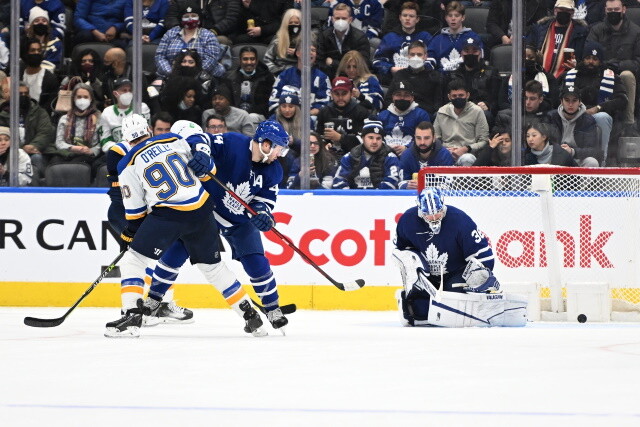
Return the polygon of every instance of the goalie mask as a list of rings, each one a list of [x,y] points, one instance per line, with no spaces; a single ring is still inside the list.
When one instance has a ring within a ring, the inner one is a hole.
[[[441,189],[436,187],[429,187],[422,190],[417,199],[418,211],[418,215],[426,221],[434,234],[439,234],[441,227],[441,222],[446,214],[446,206],[444,203],[444,197]]]

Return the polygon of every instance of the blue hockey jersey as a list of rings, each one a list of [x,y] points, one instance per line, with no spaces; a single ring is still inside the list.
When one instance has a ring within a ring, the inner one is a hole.
[[[428,57],[436,61],[438,69],[444,72],[456,70],[463,61],[462,54],[462,47],[467,39],[472,38],[480,47],[483,51],[483,45],[480,36],[469,28],[463,27],[461,32],[455,35],[451,34],[448,27],[441,30],[441,32],[433,38],[428,46]]]
[[[400,157],[400,180],[399,189],[406,189],[409,180],[411,180],[413,174],[419,172],[420,168],[431,166],[452,166],[456,163],[450,152],[443,146],[441,140],[436,140],[433,149],[426,161],[420,160],[415,144],[413,145],[403,152]]]
[[[301,71],[296,67],[291,67],[281,72],[277,77],[274,83],[272,92],[269,101],[269,111],[274,112],[279,103],[279,99],[282,94],[286,92],[290,92],[299,93],[301,89]],[[312,67],[311,70],[310,104],[312,109],[316,108],[320,109],[330,101],[330,93],[331,83],[327,75],[316,67]]]
[[[278,193],[278,184],[283,180],[283,173],[281,165],[276,161],[269,164],[252,162],[251,155],[251,138],[240,133],[230,132],[222,134],[197,134],[187,137],[189,144],[206,143],[211,147],[211,155],[214,160],[217,170],[216,177],[246,202],[250,204],[252,201],[263,202],[273,211]],[[212,180],[203,179],[203,186],[212,197],[215,204],[214,215],[217,221],[224,227],[229,227],[249,221],[249,215],[244,207]]]
[[[411,106],[404,112],[399,112],[392,103],[386,110],[379,113],[378,118],[382,122],[386,136],[384,138],[386,144],[391,147],[401,145],[408,146],[412,143],[416,128],[419,123],[423,121],[431,122],[431,118],[427,112],[418,106],[417,102],[413,102]]]
[[[400,250],[411,249],[419,251],[429,269],[429,274],[439,277],[442,269],[445,282],[453,275],[461,275],[470,259],[474,257],[492,271],[494,264],[494,254],[484,234],[480,231],[475,223],[465,212],[451,205],[447,205],[447,211],[441,223],[441,231],[437,234],[433,234],[427,222],[418,216],[418,207],[413,207],[407,210],[401,217],[397,225],[395,246]]]
[[[386,34],[382,39],[380,44],[374,53],[373,67],[377,75],[385,75],[390,74],[390,69],[395,66],[405,68],[408,66],[408,47],[413,41],[422,40],[427,47],[432,39],[432,35],[425,31],[416,31],[412,34],[392,32]]]

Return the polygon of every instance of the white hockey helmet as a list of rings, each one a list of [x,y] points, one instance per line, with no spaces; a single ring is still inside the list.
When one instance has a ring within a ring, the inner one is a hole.
[[[138,114],[133,114],[128,116],[123,119],[121,127],[122,133],[122,139],[129,143],[141,137],[146,136],[151,136],[151,131],[149,125],[147,121],[142,115]]]
[[[420,193],[417,199],[418,211],[418,215],[426,221],[435,235],[440,232],[441,222],[446,213],[446,206],[444,202],[444,196],[441,188],[435,187],[425,187]]]
[[[182,138],[186,138],[194,134],[204,133],[202,128],[194,122],[187,120],[177,120],[171,127],[170,131],[181,136]]]

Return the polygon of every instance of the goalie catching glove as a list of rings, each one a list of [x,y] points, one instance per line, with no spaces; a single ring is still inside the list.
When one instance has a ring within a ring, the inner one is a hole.
[[[257,213],[251,217],[250,221],[259,231],[266,232],[270,230],[274,227],[275,223],[273,216],[270,211],[268,207],[265,203],[261,202],[255,202],[248,205]]]
[[[498,292],[500,289],[500,285],[492,272],[481,263],[475,259],[471,258],[469,261],[461,277],[466,281],[465,291],[470,292]]]

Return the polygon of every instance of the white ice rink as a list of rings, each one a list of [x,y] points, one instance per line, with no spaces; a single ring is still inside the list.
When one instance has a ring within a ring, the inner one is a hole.
[[[229,310],[195,310],[196,324],[145,328],[140,339],[107,339],[102,336],[104,323],[118,317],[118,309],[79,308],[60,326],[49,329],[30,328],[21,324],[24,316],[59,317],[67,308],[0,308],[0,426],[9,426],[233,426],[577,426],[640,426],[640,324],[567,324],[535,323],[519,329],[432,329],[399,327],[395,312],[300,311],[291,315],[286,338],[270,330],[268,338],[254,338],[242,333],[242,322]]]

